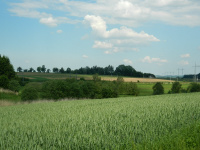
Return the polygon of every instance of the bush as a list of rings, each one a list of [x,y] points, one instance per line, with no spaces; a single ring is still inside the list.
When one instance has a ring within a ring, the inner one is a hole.
[[[31,87],[27,87],[22,91],[21,96],[21,100],[24,101],[28,101],[37,100],[38,98],[38,92],[35,88]]]
[[[138,90],[137,84],[131,82],[131,84],[130,82],[127,86],[127,91],[129,95],[131,95],[138,96],[139,92],[139,88]]]
[[[7,76],[6,75],[2,75],[1,77],[0,75],[0,87],[1,87],[5,89],[7,89],[8,88],[9,80]]]
[[[187,91],[188,92],[200,92],[200,84],[196,83],[192,83],[188,86]]]
[[[98,74],[94,74],[93,76],[93,80],[96,81],[101,81],[101,76],[100,78]]]
[[[173,93],[180,93],[181,91],[181,86],[183,86],[179,83],[181,82],[174,82],[172,86],[171,91]]]
[[[20,89],[20,85],[18,81],[16,80],[11,80],[8,85],[8,89],[15,92],[19,92]]]
[[[157,95],[164,94],[164,88],[162,84],[163,83],[158,82],[153,86],[152,90],[153,88],[153,95]]]
[[[48,99],[52,99],[56,100],[64,98],[69,97],[70,92],[70,88],[68,87],[67,82],[60,80],[54,80],[46,82],[45,82],[42,87],[42,98]]]

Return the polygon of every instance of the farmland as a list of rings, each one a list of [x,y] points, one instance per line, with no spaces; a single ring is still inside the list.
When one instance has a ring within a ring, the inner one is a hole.
[[[159,96],[147,96],[95,100],[88,100],[66,101],[42,103],[37,103],[2,107],[0,107],[0,145],[1,149],[193,149],[200,149],[200,93],[188,93],[186,94],[170,94]]]
[[[52,73],[32,73],[28,72],[24,73],[20,72],[16,74],[20,77],[24,77],[29,79],[33,81],[44,81],[52,79],[58,79],[75,78],[79,79],[81,78],[85,78],[87,80],[92,80],[92,75],[84,75],[68,74]],[[127,82],[138,82],[147,83],[164,82],[173,82],[173,81],[161,79],[147,78],[138,78],[124,77],[124,81]],[[112,81],[117,80],[117,76],[100,76],[102,80],[108,81]]]

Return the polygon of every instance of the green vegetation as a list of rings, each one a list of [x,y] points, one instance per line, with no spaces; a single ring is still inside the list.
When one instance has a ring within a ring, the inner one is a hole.
[[[31,101],[39,99],[38,98],[38,92],[35,88],[31,87],[27,87],[22,91],[21,96],[21,100],[24,101]]]
[[[158,82],[152,87],[153,91],[153,95],[157,95],[164,94],[164,88],[162,84],[163,83]]]
[[[188,93],[186,94],[170,94],[158,96],[120,98],[96,100],[64,101],[59,102],[39,103],[4,107],[0,107],[0,145],[1,149],[168,149],[173,150],[186,149],[200,149],[200,93]]]

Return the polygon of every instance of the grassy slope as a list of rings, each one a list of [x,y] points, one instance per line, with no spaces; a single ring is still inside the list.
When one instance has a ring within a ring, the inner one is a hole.
[[[200,114],[200,93],[191,93],[189,94],[176,94],[157,96],[134,97],[98,100],[70,101],[55,102],[13,106],[5,107],[0,107],[0,147],[4,149],[77,149],[159,149],[190,149],[194,147],[197,149],[200,148],[200,134],[199,130]]]

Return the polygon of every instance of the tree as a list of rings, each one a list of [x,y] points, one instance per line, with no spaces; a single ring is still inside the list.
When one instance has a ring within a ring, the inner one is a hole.
[[[44,74],[46,71],[45,65],[42,65],[41,70]]]
[[[67,73],[71,73],[71,69],[68,67],[66,71]]]
[[[34,69],[32,67],[27,71],[30,72],[34,72]]]
[[[130,82],[129,84],[128,82],[127,89],[128,94],[136,96],[138,96],[139,92],[139,90],[136,83]]]
[[[200,84],[196,83],[192,83],[188,86],[187,91],[188,92],[200,92]]]
[[[55,67],[54,66],[53,71],[54,73],[58,73],[58,71],[59,69]]]
[[[20,85],[18,81],[16,80],[11,80],[8,85],[8,89],[15,92],[19,92],[20,89]]]
[[[152,90],[153,88],[153,95],[157,95],[164,94],[164,89],[163,85],[159,82],[158,82],[153,86]]]
[[[13,66],[10,62],[9,58],[5,56],[1,56],[0,54],[0,76],[3,75],[4,75],[10,80],[16,78],[16,74],[14,70]]]
[[[17,70],[18,72],[22,72],[22,68],[20,67],[18,67]]]
[[[49,69],[47,69],[47,73],[50,73],[52,71]]]
[[[65,72],[63,66],[59,71],[60,73],[64,73]]]
[[[37,72],[41,72],[42,67],[41,69],[40,65],[38,68],[37,66]]]
[[[1,75],[0,78],[0,87],[5,88],[3,89],[7,89],[8,88],[9,80],[7,76],[5,75]]]
[[[27,87],[22,91],[21,96],[21,100],[24,101],[28,101],[37,100],[38,98],[38,92],[35,88],[31,87]]]
[[[183,86],[179,83],[181,82],[174,82],[172,86],[171,91],[173,93],[180,93],[181,91],[181,86]]]

